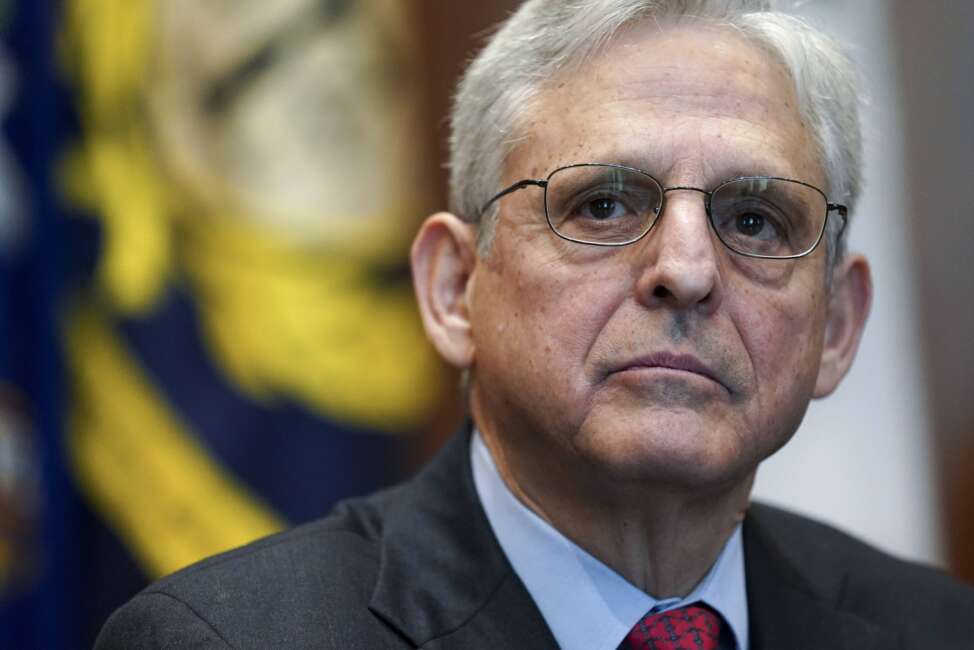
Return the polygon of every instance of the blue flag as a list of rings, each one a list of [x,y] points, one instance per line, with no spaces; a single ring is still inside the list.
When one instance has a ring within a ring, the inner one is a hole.
[[[392,483],[403,475],[403,434],[423,430],[443,395],[443,373],[426,341],[413,302],[406,258],[410,235],[425,210],[426,181],[417,170],[419,100],[412,28],[401,3],[326,1],[241,6],[183,0],[69,0],[17,7],[33,24],[29,33],[18,22],[16,41],[30,42],[31,52],[13,54],[14,67],[45,65],[45,74],[32,79],[30,101],[48,105],[15,129],[36,160],[24,166],[33,244],[19,259],[30,268],[54,252],[58,260],[42,279],[46,294],[1,311],[0,332],[24,324],[27,336],[0,352],[38,355],[33,378],[11,380],[23,396],[23,468],[39,495],[26,520],[41,552],[23,594],[43,595],[8,602],[4,612],[31,612],[12,647],[86,647],[109,613],[150,581],[199,559],[326,513],[336,501]],[[21,277],[4,274],[0,301],[17,302]]]

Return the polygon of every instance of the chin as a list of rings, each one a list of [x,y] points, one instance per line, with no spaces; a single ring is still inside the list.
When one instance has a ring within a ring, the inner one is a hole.
[[[756,468],[761,459],[748,453],[742,444],[742,436],[723,422],[712,422],[696,413],[671,413],[651,417],[635,418],[616,417],[600,426],[597,421],[587,422],[575,439],[576,450],[610,480],[624,484],[638,484],[665,488],[711,490],[734,484],[748,477]]]

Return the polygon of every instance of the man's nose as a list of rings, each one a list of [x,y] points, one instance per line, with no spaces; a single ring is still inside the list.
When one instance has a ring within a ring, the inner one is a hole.
[[[638,299],[648,307],[666,306],[683,310],[694,310],[711,314],[718,306],[722,296],[718,243],[712,234],[705,206],[706,194],[692,189],[675,189],[668,191],[663,211],[654,227],[642,244],[640,254],[641,273],[637,283]]]

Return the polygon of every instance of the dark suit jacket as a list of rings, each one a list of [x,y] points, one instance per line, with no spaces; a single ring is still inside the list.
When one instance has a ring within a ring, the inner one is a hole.
[[[555,642],[537,608],[496,541],[473,487],[467,435],[457,435],[425,470],[406,484],[364,499],[343,503],[329,517],[196,564],[150,586],[108,619],[95,648],[334,648],[338,649],[451,648],[556,648]],[[974,645],[974,590],[936,571],[893,559],[829,527],[765,506],[751,506],[743,530],[752,650],[973,649]]]

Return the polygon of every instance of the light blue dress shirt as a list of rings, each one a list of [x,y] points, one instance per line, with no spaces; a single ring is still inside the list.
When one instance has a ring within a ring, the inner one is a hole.
[[[748,650],[748,619],[742,539],[740,525],[728,540],[710,571],[687,597],[658,600],[642,591],[597,559],[579,547],[521,503],[508,488],[499,474],[489,451],[476,429],[472,438],[471,457],[475,487],[493,531],[512,566],[528,590],[562,650],[615,650],[636,623],[651,610],[658,612],[702,601],[720,613],[732,629],[738,650]]]

